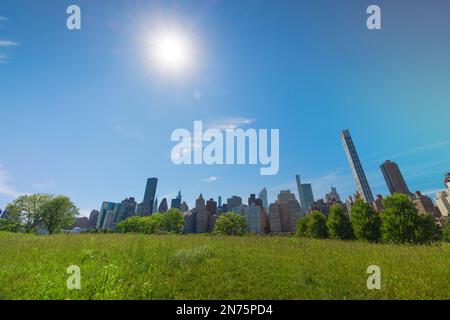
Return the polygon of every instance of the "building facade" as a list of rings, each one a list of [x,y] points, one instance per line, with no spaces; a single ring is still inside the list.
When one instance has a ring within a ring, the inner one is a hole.
[[[372,204],[374,200],[372,192],[369,185],[358,155],[349,130],[347,129],[342,131],[340,135],[350,167],[360,195],[367,203]]]
[[[394,161],[386,160],[380,167],[384,178],[391,194],[398,193],[407,194],[405,195],[411,196],[411,192],[410,192],[408,187],[398,166]]]

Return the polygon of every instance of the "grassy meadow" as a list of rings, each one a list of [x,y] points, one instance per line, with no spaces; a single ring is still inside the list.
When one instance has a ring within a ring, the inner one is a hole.
[[[258,236],[226,237],[206,235],[161,235],[149,236],[133,234],[91,234],[42,236],[6,233],[0,233],[0,299],[450,299],[450,243],[440,243],[430,246],[411,246],[372,244],[355,241],[316,240],[277,236]],[[381,269],[381,290],[368,290],[366,284],[368,276],[366,272],[368,265],[378,265]],[[81,270],[81,290],[69,290],[65,284],[69,275],[66,270],[69,265],[78,265]]]

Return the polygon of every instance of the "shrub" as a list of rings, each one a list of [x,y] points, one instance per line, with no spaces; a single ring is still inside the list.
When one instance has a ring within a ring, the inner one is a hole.
[[[149,216],[142,217],[138,216],[131,217],[121,222],[116,225],[116,231],[124,233],[138,233],[151,234],[159,232],[161,230],[162,220],[162,214],[159,213]]]
[[[326,218],[321,212],[317,211],[312,211],[311,213],[304,216],[297,222],[297,235],[302,236],[318,239],[323,238],[327,238],[328,234],[327,233]]]
[[[377,213],[371,205],[365,202],[361,199],[357,199],[351,208],[351,212],[350,219],[355,237],[359,240],[364,240],[374,242],[380,240],[380,226],[381,222],[379,214]]]
[[[213,233],[220,235],[242,235],[246,233],[246,225],[245,218],[241,215],[232,212],[228,212],[228,213],[220,215],[217,219],[215,224]]]
[[[447,218],[447,219],[443,226],[442,231],[442,239],[447,242],[450,242],[450,218]]]
[[[21,226],[20,221],[15,220],[11,219],[4,218],[0,218],[0,231],[15,232],[17,233],[22,231],[22,227]]]
[[[330,238],[335,239],[340,239],[344,240],[353,238],[353,230],[348,216],[345,212],[342,206],[337,204],[330,207],[330,211],[326,223],[328,230],[328,234]]]

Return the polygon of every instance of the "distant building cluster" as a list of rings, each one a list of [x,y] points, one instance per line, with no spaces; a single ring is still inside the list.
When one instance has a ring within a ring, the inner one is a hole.
[[[183,199],[180,190],[174,199],[170,199],[170,208],[180,209],[184,216],[184,233],[208,233],[213,231],[216,220],[220,215],[232,212],[242,215],[246,221],[248,232],[260,234],[269,233],[284,233],[295,232],[297,221],[303,216],[313,211],[320,211],[325,215],[329,215],[330,207],[334,205],[341,205],[347,214],[351,214],[351,208],[356,199],[360,198],[369,203],[380,213],[383,209],[383,195],[378,195],[374,198],[349,130],[342,130],[340,135],[358,191],[343,202],[336,188],[332,186],[330,192],[326,194],[324,198],[315,200],[311,184],[302,182],[299,175],[295,176],[298,194],[298,198],[289,190],[281,190],[273,203],[269,203],[266,188],[262,189],[258,194],[250,194],[245,204],[240,196],[234,195],[223,202],[222,197],[218,196],[217,201],[211,198],[207,200],[200,194],[191,210]],[[89,218],[85,217],[78,218],[75,227],[81,229],[114,229],[116,224],[132,216],[148,216],[158,212],[163,213],[169,211],[169,199],[163,198],[159,204],[156,195],[158,179],[155,177],[147,179],[143,200],[139,205],[132,196],[119,203],[104,201],[99,210],[93,210]],[[441,224],[450,215],[450,173],[446,173],[443,181],[446,189],[437,193],[434,201],[419,191],[411,193],[397,164],[387,159],[380,167],[382,173],[391,194],[399,193],[407,195],[415,205],[419,213],[432,215],[437,224]]]

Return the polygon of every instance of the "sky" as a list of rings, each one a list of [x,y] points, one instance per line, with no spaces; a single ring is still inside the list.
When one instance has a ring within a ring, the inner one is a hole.
[[[157,198],[173,198],[180,189],[190,208],[200,193],[206,198],[240,196],[244,199],[266,187],[272,202],[280,190],[289,189],[296,194],[295,175],[300,174],[302,181],[312,183],[315,198],[322,198],[334,185],[343,198],[353,194],[356,188],[339,136],[340,130],[349,128],[374,195],[389,194],[379,167],[387,159],[397,162],[411,191],[419,190],[431,196],[443,187],[443,174],[450,171],[450,41],[449,1],[434,0],[364,1],[358,0],[258,1],[254,0],[164,1],[87,1],[16,0],[0,2],[0,209],[20,194],[39,193],[63,194],[70,197],[84,215],[100,207],[102,201],[119,202],[130,195],[142,202],[147,177],[159,177]],[[181,127],[192,131],[195,119],[211,127],[235,126],[245,129],[280,129],[280,167],[277,175],[261,176],[259,165],[174,165],[169,155],[175,143],[170,140],[172,131]],[[194,48],[182,73],[172,73],[157,66],[149,42],[159,31],[176,29]],[[382,30],[370,30],[366,27],[367,7],[375,3],[381,7]],[[68,30],[66,8],[74,3],[81,8],[81,30]]]

